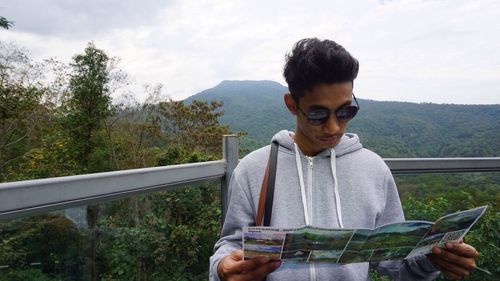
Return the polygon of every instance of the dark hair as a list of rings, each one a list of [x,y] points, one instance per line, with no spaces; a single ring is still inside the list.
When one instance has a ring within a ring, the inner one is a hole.
[[[342,46],[331,40],[320,40],[316,38],[308,38],[300,40],[296,43],[291,53],[286,56],[286,61],[283,74],[285,78],[292,96],[296,101],[315,86],[321,83],[330,83],[352,81],[357,77],[359,66],[358,61],[347,52]]]

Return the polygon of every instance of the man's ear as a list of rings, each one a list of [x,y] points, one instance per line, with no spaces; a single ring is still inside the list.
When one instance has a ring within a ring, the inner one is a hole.
[[[290,93],[286,93],[284,96],[284,101],[286,106],[290,112],[294,115],[296,115],[297,114],[297,110],[295,102],[293,98]]]

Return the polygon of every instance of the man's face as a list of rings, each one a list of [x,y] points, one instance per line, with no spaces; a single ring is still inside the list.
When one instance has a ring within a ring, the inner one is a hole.
[[[313,125],[308,122],[306,114],[312,110],[320,108],[324,108],[329,109],[332,113],[341,107],[350,105],[352,101],[352,82],[348,82],[343,82],[327,84],[320,84],[316,86],[310,91],[306,92],[304,96],[300,98],[298,105],[302,111],[298,109],[291,96],[286,97],[285,100],[290,111],[297,116],[295,135],[295,141],[303,152],[307,155],[312,156],[325,149],[333,147],[338,144],[347,126],[347,122],[339,122],[335,116],[335,114],[331,114],[324,124]]]

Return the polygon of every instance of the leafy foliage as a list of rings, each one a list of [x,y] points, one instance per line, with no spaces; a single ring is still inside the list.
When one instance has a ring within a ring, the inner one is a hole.
[[[209,183],[187,187],[183,189],[157,193],[130,200],[137,200],[139,205],[148,208],[139,210],[143,215],[139,215],[140,220],[128,219],[133,211],[123,201],[119,210],[113,208],[108,217],[102,221],[101,228],[106,234],[102,244],[109,270],[105,273],[106,279],[168,280],[205,280],[208,273],[207,261],[211,253],[211,247],[215,242],[218,236],[220,212],[217,188],[217,184]],[[174,145],[160,160],[163,164],[177,164],[195,160],[204,161],[213,160],[213,157],[194,152],[190,153]]]
[[[12,180],[49,177],[101,171],[214,160],[221,157],[222,135],[230,133],[228,127],[219,124],[221,102],[194,102],[189,105],[161,98],[161,85],[144,89],[150,94],[144,103],[137,102],[129,96],[123,98],[121,103],[112,105],[110,96],[114,85],[120,82],[113,73],[114,62],[103,52],[90,42],[83,54],[75,55],[69,68],[52,61],[50,66],[58,69],[52,84],[33,82],[41,76],[24,51],[3,44],[3,62],[1,72],[2,123],[0,129],[13,131],[12,135],[29,142],[14,141],[3,137],[2,177]],[[218,185],[213,182],[170,191],[151,194],[86,208],[87,228],[77,230],[63,226],[74,225],[60,215],[49,215],[51,224],[47,224],[43,216],[0,224],[0,265],[9,265],[2,277],[15,278],[90,280],[108,279],[123,280],[205,280],[208,270],[208,258],[218,234],[220,217]],[[25,117],[39,111],[46,115],[36,121]],[[42,266],[39,270],[33,269],[32,262]],[[67,242],[63,237],[72,237]],[[40,248],[39,244],[48,245]]]
[[[222,106],[222,102],[213,101],[209,103],[195,100],[190,104],[186,105],[181,101],[179,102],[170,100],[169,102],[163,102],[159,104],[161,119],[161,129],[168,133],[169,143],[181,144],[184,147],[205,152],[214,155],[216,154],[221,155],[222,140],[221,136],[230,132],[228,126],[220,125],[218,119],[223,113],[216,111]]]
[[[13,24],[13,22],[6,19],[5,17],[1,16],[0,17],[0,27],[5,29],[9,29]]]
[[[109,80],[110,69],[108,56],[101,50],[96,48],[93,43],[89,43],[83,54],[79,54],[73,57],[73,61],[71,65],[73,72],[70,77],[69,88],[71,95],[65,106],[66,114],[62,120],[63,124],[69,135],[71,140],[74,154],[74,158],[80,165],[83,172],[93,172],[102,170],[102,167],[96,166],[106,158],[99,157],[99,144],[102,140],[102,134],[97,133],[102,126],[104,120],[112,114],[111,103],[111,99],[108,86]]]
[[[495,280],[500,274],[498,266],[500,249],[500,237],[499,232],[500,222],[499,199],[500,182],[497,174],[485,176],[481,174],[467,175],[461,174],[459,175],[434,175],[432,181],[429,175],[403,177],[399,179],[403,196],[402,200],[406,218],[412,220],[424,220],[434,221],[445,214],[482,205],[489,205],[487,212],[473,227],[465,238],[466,242],[474,246],[479,252],[477,265],[488,270],[494,275],[487,275],[480,271],[475,271],[466,280]],[[404,192],[405,186],[416,184],[418,192]],[[438,280],[445,280],[443,276]],[[473,185],[480,184],[479,188]]]
[[[26,51],[12,44],[6,44],[0,41],[0,181],[8,179],[12,173],[11,171],[16,170],[24,157],[32,147],[38,146],[43,135],[47,130],[47,122],[49,117],[43,102],[48,90],[41,83],[43,66],[34,63],[30,60]]]
[[[0,235],[3,240],[0,246],[0,264],[9,266],[12,270],[8,272],[5,276],[1,275],[0,280],[42,280],[65,276],[72,279],[78,276],[81,272],[81,263],[78,253],[80,245],[79,240],[79,234],[73,223],[63,216],[59,214],[49,214],[21,220],[16,220],[0,224]],[[42,261],[39,265],[39,270],[34,269],[32,263],[36,263]],[[33,279],[23,279],[28,277]]]

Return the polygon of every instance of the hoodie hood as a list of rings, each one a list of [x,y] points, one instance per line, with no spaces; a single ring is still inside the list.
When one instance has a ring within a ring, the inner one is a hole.
[[[334,150],[336,157],[340,157],[344,155],[358,150],[362,148],[362,144],[360,143],[359,138],[356,134],[349,133],[345,133],[342,137],[338,144],[332,148],[327,149],[320,152],[314,157],[319,156],[330,157],[332,149]],[[272,141],[277,141],[280,146],[289,150],[293,153],[295,153],[294,142],[293,136],[294,132],[286,130],[282,130],[273,136]]]

